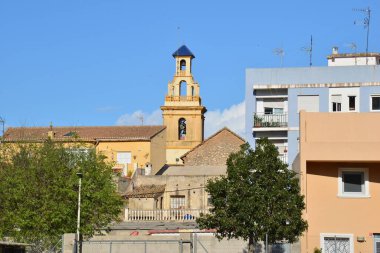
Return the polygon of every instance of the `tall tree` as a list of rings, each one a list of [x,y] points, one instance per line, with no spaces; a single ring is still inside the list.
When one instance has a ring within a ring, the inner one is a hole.
[[[210,180],[206,187],[211,196],[212,207],[210,214],[202,215],[197,221],[201,228],[216,229],[216,237],[220,239],[225,238],[240,238],[248,241],[248,252],[254,252],[255,243],[266,240],[266,235],[269,243],[273,243],[285,240],[290,243],[295,242],[307,227],[307,222],[302,219],[302,212],[305,208],[304,197],[300,195],[300,188],[296,173],[289,169],[278,157],[279,153],[275,146],[266,139],[259,139],[255,150],[251,150],[248,143],[241,146],[241,150],[230,155],[227,161],[227,175]]]
[[[76,173],[81,172],[83,176],[82,182],[81,227],[81,234],[88,237],[105,227],[111,222],[118,219],[122,204],[122,199],[117,193],[112,177],[111,165],[105,161],[105,157],[96,154],[95,150],[84,151],[75,146],[68,147],[50,140],[39,144],[0,144],[0,237],[10,237],[16,240],[33,244],[35,252],[43,252],[57,244],[64,233],[72,233],[76,232],[78,196],[78,178]]]

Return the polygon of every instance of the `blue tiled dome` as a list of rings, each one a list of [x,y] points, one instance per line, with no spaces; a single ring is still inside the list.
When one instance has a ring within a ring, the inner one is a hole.
[[[172,55],[173,57],[180,56],[191,56],[191,58],[195,58],[194,54],[184,45],[183,44],[180,48],[175,51]]]

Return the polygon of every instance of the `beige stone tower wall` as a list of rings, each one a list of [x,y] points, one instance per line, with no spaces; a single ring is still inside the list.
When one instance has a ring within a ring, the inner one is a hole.
[[[206,108],[202,105],[199,90],[199,85],[194,79],[191,70],[192,60],[193,56],[175,56],[176,64],[176,71],[173,80],[168,85],[168,92],[165,98],[164,106],[161,107],[163,118],[163,122],[167,129],[166,156],[168,164],[182,164],[181,156],[202,142],[204,138],[204,113],[206,112]],[[185,137],[180,137],[179,130],[179,123],[180,119],[186,119],[186,132]]]

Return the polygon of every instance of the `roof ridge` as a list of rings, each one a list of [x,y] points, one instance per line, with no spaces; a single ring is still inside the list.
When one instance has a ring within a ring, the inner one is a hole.
[[[53,130],[55,128],[59,129],[68,128],[100,128],[113,127],[117,128],[128,127],[167,127],[163,125],[111,125],[109,126],[53,126]],[[19,129],[23,128],[28,129],[41,129],[50,128],[50,126],[21,126],[19,127],[9,127],[6,129]]]
[[[191,152],[200,146],[209,141],[215,137],[220,133],[225,130],[229,131],[231,133],[238,138],[245,142],[247,141],[241,137],[237,134],[228,128],[229,127],[224,126],[224,127],[220,129],[220,130],[216,132],[201,143],[196,146],[195,147],[191,149],[180,157],[183,161],[183,158],[189,154]]]

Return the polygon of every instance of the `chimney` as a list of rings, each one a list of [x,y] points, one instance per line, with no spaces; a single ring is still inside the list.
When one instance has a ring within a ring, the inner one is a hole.
[[[335,45],[332,49],[332,53],[333,55],[337,55],[338,53],[338,47],[336,46]]]
[[[48,134],[48,138],[53,139],[55,135],[54,131],[53,130],[53,126],[51,122],[50,124]]]

